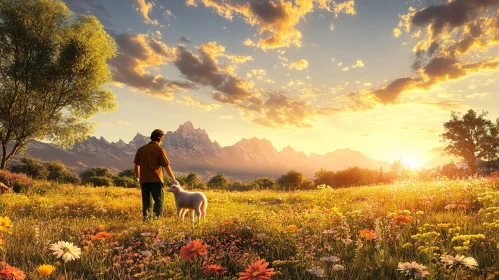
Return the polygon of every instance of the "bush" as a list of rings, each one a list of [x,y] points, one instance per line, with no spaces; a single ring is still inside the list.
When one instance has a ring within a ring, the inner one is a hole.
[[[71,183],[76,184],[80,182],[80,180],[79,176],[73,173],[71,173],[61,161],[50,161],[42,163],[44,164],[44,165],[47,169],[49,173],[47,179],[50,181],[55,181],[63,183]]]
[[[90,183],[92,177],[105,177],[109,178],[112,183],[112,181],[113,175],[109,169],[101,167],[96,167],[87,170],[81,173],[80,176],[83,183]]]
[[[15,165],[11,168],[12,172],[17,173],[23,173],[29,176],[34,179],[42,180],[46,180],[49,174],[49,170],[44,166],[43,162],[38,159],[37,159],[25,157],[20,160],[21,164]]]
[[[127,168],[129,169],[125,169],[117,174],[119,175],[117,176],[121,177],[125,177],[136,178],[136,176],[134,168]]]
[[[33,186],[32,180],[27,176],[24,174],[18,174],[14,173],[4,170],[0,170],[0,182],[7,186],[10,189],[15,191],[16,192],[27,192],[29,188]]]
[[[215,189],[224,190],[228,190],[230,185],[230,181],[229,180],[223,173],[220,173],[216,175],[209,180],[207,186],[208,184],[209,189]]]
[[[112,178],[107,177],[103,176],[92,176],[94,177],[90,177],[85,183],[89,183],[92,184],[97,187],[98,186],[104,186],[106,187],[113,186],[113,182]]]
[[[80,184],[81,182],[81,181],[80,177],[76,174],[71,172],[67,172],[64,176],[63,182],[65,183],[76,184]]]
[[[248,191],[256,189],[260,188],[259,187],[257,184],[253,183],[248,183],[248,184],[237,181],[230,184],[230,191]]]
[[[138,186],[138,181],[137,183],[136,179],[129,177],[121,177],[117,176],[119,177],[114,177],[113,182],[114,180],[114,185],[116,186],[128,188],[134,188]]]
[[[263,178],[258,178],[253,181],[254,184],[256,184],[258,189],[266,189],[273,190],[277,189],[277,185],[275,181],[272,178],[268,177],[261,177]]]

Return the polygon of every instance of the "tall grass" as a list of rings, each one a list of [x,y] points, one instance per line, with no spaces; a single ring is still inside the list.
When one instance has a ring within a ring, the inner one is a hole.
[[[141,202],[139,189],[95,188],[37,182],[30,194],[5,194],[0,196],[0,215],[12,219],[11,234],[4,232],[0,237],[4,241],[0,255],[6,263],[24,271],[29,279],[43,279],[35,270],[41,264],[52,264],[57,270],[49,277],[72,279],[235,279],[250,263],[264,258],[277,273],[271,279],[318,279],[311,269],[316,268],[327,279],[410,279],[397,269],[398,264],[414,261],[427,267],[426,279],[499,279],[499,181],[479,179],[474,180],[422,182],[401,182],[389,185],[331,190],[327,188],[312,191],[288,193],[268,191],[256,191],[239,193],[206,191],[209,202],[206,221],[200,224],[175,221],[173,195],[166,193],[165,216],[158,220],[143,223],[141,219]],[[58,241],[70,241],[82,249],[81,258],[67,263],[53,255],[48,246]],[[185,261],[180,255],[180,249],[195,238],[208,245],[208,253],[192,261]],[[441,256],[458,254],[474,258],[479,264],[478,270],[458,266],[450,267],[441,262]],[[203,265],[216,264],[228,269],[223,275],[207,275],[203,273]],[[111,238],[98,238],[98,232],[111,233]],[[335,256],[340,259],[330,263],[323,258]]]

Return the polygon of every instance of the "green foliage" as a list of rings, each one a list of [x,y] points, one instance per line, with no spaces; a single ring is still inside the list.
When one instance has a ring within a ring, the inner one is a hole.
[[[195,187],[199,185],[200,184],[200,180],[197,174],[198,173],[191,172],[186,176],[185,180],[185,184],[190,187]]]
[[[117,174],[119,175],[117,176],[121,177],[125,177],[136,178],[136,176],[134,168],[127,168],[129,169],[125,169]]]
[[[282,175],[277,181],[278,185],[279,185],[279,189],[286,191],[293,191],[301,189],[310,189],[311,183],[307,180],[303,174],[294,170],[290,170],[287,174]]]
[[[108,187],[113,186],[113,179],[109,177],[103,176],[93,176],[89,178],[88,179],[88,180],[83,181],[88,184],[91,184],[96,187],[103,187],[101,186]]]
[[[100,167],[95,167],[82,172],[80,175],[83,184],[84,183],[90,183],[92,177],[105,177],[109,178],[112,182],[113,175],[109,169],[108,168]]]
[[[229,180],[223,173],[219,173],[211,178],[208,182],[207,184],[209,189],[229,190],[230,185],[230,181]]]
[[[256,189],[260,189],[275,190],[278,188],[277,184],[272,178],[268,177],[261,177],[263,178],[258,178],[253,181],[253,182],[256,187]]]
[[[118,176],[113,178],[113,182],[115,186],[129,188],[134,188],[139,186],[139,184],[136,180],[135,178],[123,176]]]
[[[468,165],[471,174],[475,174],[478,170],[477,165],[477,160],[484,160],[488,162],[489,169],[497,163],[499,156],[499,118],[494,124],[492,121],[485,119],[488,113],[484,111],[479,114],[470,108],[467,113],[462,116],[456,112],[452,112],[450,120],[444,124],[445,131],[441,136],[443,140],[447,143],[445,150],[448,154],[462,159]]]
[[[47,177],[47,180],[51,181],[55,181],[63,183],[71,183],[75,184],[80,182],[79,176],[69,171],[64,164],[60,161],[48,161],[43,163],[44,167],[48,170],[49,173]]]
[[[84,140],[92,131],[94,125],[87,120],[101,110],[107,112],[115,110],[114,94],[101,86],[111,81],[110,71],[107,65],[107,60],[116,55],[116,43],[94,16],[79,16],[73,20],[72,14],[62,1],[38,0],[0,0],[0,138],[3,148],[0,168],[5,169],[10,158],[34,139],[47,140],[64,147],[71,147],[77,141]],[[9,143],[13,143],[11,151],[7,150]]]
[[[42,180],[46,180],[49,176],[50,172],[46,165],[45,166],[41,160],[27,157],[23,157],[25,158],[21,158],[20,163],[16,165],[12,166],[11,171],[17,173],[22,173],[34,179]]]

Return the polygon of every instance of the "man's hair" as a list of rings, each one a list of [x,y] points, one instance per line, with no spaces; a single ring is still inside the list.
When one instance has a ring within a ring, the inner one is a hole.
[[[151,134],[150,139],[153,141],[159,141],[160,138],[165,135],[165,132],[163,130],[159,129],[155,129]]]

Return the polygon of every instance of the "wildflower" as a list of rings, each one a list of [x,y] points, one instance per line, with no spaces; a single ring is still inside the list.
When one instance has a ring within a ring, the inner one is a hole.
[[[420,216],[424,215],[424,212],[422,211],[418,211],[417,210],[416,215]]]
[[[377,238],[377,236],[375,232],[371,230],[367,229],[364,229],[359,232],[359,237],[366,240],[372,240]]]
[[[256,237],[261,239],[262,238],[266,236],[266,234],[264,233],[260,233],[256,235]]]
[[[350,239],[351,238],[343,239],[342,237],[341,241],[346,245],[348,245],[352,243],[354,241]]]
[[[203,272],[208,275],[211,274],[221,275],[225,273],[226,269],[227,268],[217,265],[214,264],[210,265],[206,265],[202,268],[204,268]]]
[[[331,230],[325,230],[321,233],[326,234],[333,234],[337,233],[337,231],[333,229],[329,229]]]
[[[297,232],[298,229],[296,225],[290,225],[286,227],[282,230],[285,232]]]
[[[150,232],[144,232],[140,234],[140,235],[144,237],[148,237],[152,235],[152,233]]]
[[[407,262],[401,263],[399,262],[397,270],[398,270],[406,275],[408,275],[412,276],[416,279],[419,277],[423,278],[430,273],[427,270],[426,266],[420,265],[414,261],[412,262]]]
[[[112,238],[112,234],[105,232],[100,232],[95,235],[96,236],[91,236],[90,239],[93,240],[101,240],[110,239]]]
[[[344,270],[344,266],[339,264],[337,264],[333,266],[332,269],[334,271],[340,271]]]
[[[394,219],[393,219],[396,225],[403,225],[411,223],[412,219],[411,218],[404,215],[397,215],[399,216],[395,216]]]
[[[455,204],[451,204],[447,205],[443,208],[447,210],[456,208],[458,206]]]
[[[12,225],[12,223],[9,217],[5,216],[5,217],[0,216],[0,232],[6,232],[11,233]]]
[[[0,277],[4,278],[2,279],[19,280],[23,280],[27,277],[26,276],[23,271],[20,270],[12,266],[8,265],[7,265],[1,270],[0,271]]]
[[[320,269],[316,268],[311,269],[307,270],[310,273],[318,277],[323,277],[324,275],[324,271]]]
[[[470,257],[466,257],[462,255],[457,254],[455,257],[449,255],[443,256],[440,258],[442,262],[449,266],[451,269],[454,265],[456,267],[461,266],[466,267],[471,269],[475,269],[479,266],[477,262],[474,258]]]
[[[328,256],[330,257],[326,257],[320,258],[321,261],[330,262],[337,262],[341,260],[338,257],[334,256]]]
[[[244,226],[243,225],[242,230],[249,230],[247,231],[251,230],[251,227],[246,225],[247,226]]]
[[[267,268],[269,264],[269,263],[262,259],[250,264],[246,269],[244,272],[239,272],[239,276],[238,280],[268,280],[272,277],[271,276],[275,275],[274,268]]]
[[[189,261],[193,258],[197,258],[207,254],[207,244],[203,245],[201,240],[195,240],[191,241],[186,245],[181,248],[180,253],[181,258],[187,261]]]
[[[66,262],[81,258],[80,257],[81,251],[81,249],[73,245],[73,243],[62,241],[58,241],[57,243],[51,244],[50,248],[49,249],[55,252],[52,253],[58,258],[61,258]]]
[[[50,276],[52,272],[56,269],[54,266],[47,264],[43,265],[40,265],[37,269],[38,274],[45,277]]]

